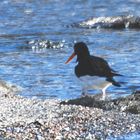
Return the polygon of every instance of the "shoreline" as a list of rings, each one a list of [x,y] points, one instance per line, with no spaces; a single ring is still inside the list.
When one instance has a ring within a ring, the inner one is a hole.
[[[25,98],[15,94],[12,90],[4,90],[3,94],[0,95],[0,103],[1,107],[0,114],[0,139],[7,140],[7,139],[14,140],[20,140],[27,139],[36,140],[34,139],[41,140],[54,140],[77,139],[81,140],[88,139],[86,140],[103,139],[109,139],[112,137],[118,137],[127,134],[131,133],[140,132],[140,114],[132,114],[127,112],[123,112],[112,110],[105,110],[93,107],[86,107],[79,105],[64,105],[60,104],[60,100],[52,99],[48,99],[44,100],[33,98],[31,99]]]

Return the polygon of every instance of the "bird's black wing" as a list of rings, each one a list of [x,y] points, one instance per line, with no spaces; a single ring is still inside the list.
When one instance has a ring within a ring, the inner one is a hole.
[[[121,76],[121,75],[116,73],[116,71],[115,71],[111,68],[107,62],[107,61],[102,58],[94,56],[90,56],[90,60],[91,68],[94,72],[95,75],[99,76],[103,76],[104,77],[105,76],[106,77]]]

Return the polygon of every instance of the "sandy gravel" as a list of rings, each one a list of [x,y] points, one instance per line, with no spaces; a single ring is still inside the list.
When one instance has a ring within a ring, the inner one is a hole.
[[[76,139],[81,140],[110,139],[113,137],[117,137],[121,135],[133,132],[140,132],[140,115],[128,114],[128,113],[113,111],[104,111],[101,109],[85,107],[73,105],[61,105],[59,100],[52,99],[40,100],[36,98],[28,99],[14,94],[20,89],[15,86],[6,83],[1,81],[0,86],[1,93],[0,94],[0,139],[5,140],[69,140]]]

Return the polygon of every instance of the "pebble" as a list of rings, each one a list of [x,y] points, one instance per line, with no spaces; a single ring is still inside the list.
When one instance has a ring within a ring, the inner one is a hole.
[[[21,140],[25,139],[36,140],[62,140],[66,139],[73,140],[75,139],[80,140],[85,140],[108,139],[111,137],[116,137],[127,134],[135,132],[140,132],[140,114],[133,114],[122,112],[114,111],[116,110],[105,111],[101,109],[72,105],[59,105],[60,101],[55,99],[50,99],[42,100],[34,98],[26,98],[16,95],[15,92],[10,85],[4,83],[0,85],[3,90],[1,95],[0,93],[0,103],[1,107],[0,114],[0,139]]]
[[[28,42],[27,42],[30,47],[30,49],[31,47],[33,51],[36,51],[41,52],[45,50],[46,48],[59,49],[63,48],[64,46],[65,45],[66,45],[65,41],[63,40],[59,42],[48,40],[32,40]]]

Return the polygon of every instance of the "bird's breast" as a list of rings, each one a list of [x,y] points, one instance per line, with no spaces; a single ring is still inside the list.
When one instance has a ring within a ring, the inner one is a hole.
[[[108,85],[110,84],[111,86],[112,83],[108,81],[107,81],[105,77],[93,76],[85,75],[87,76],[83,76],[79,77],[79,79],[81,82],[82,86],[87,87],[93,89],[91,88],[96,89],[102,89]]]

